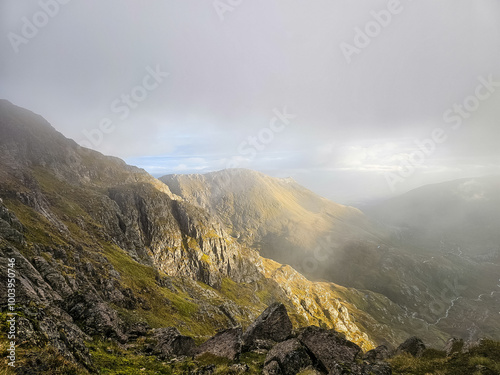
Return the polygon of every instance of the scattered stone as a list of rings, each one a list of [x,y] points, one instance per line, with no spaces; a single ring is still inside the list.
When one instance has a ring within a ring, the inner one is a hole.
[[[174,356],[178,357],[181,356],[190,356],[194,354],[195,344],[193,338],[181,335],[177,328],[173,327],[156,329],[153,332],[153,337],[156,342],[153,348],[153,352],[157,353],[161,358],[168,358]]]
[[[274,303],[267,308],[248,328],[243,335],[243,343],[244,351],[253,350],[256,340],[271,340],[277,342],[285,341],[291,334],[293,326],[290,320],[285,306],[280,303]]]
[[[473,349],[478,347],[483,343],[485,339],[483,338],[479,338],[481,339],[474,340],[470,340],[464,343],[463,350],[462,348],[462,353],[467,353],[471,351]]]
[[[404,353],[408,353],[415,357],[421,357],[426,348],[426,347],[422,340],[414,336],[408,339],[398,347],[396,351],[396,355]]]
[[[263,373],[265,375],[281,375],[283,374],[280,367],[279,363],[276,361],[271,361],[264,366]]]
[[[227,358],[231,360],[236,360],[241,352],[242,344],[242,330],[239,326],[238,328],[232,328],[218,332],[217,334],[199,346],[196,350],[196,355],[198,356],[205,353],[209,353],[219,357]]]
[[[249,366],[246,364],[234,364],[228,368],[233,373],[239,374],[246,373],[249,371]]]

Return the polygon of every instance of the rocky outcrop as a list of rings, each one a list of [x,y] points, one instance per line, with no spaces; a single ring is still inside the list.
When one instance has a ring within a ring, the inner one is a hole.
[[[266,375],[294,375],[299,373],[316,374],[388,375],[392,374],[391,366],[384,361],[389,357],[389,350],[384,346],[380,346],[363,356],[360,348],[355,344],[345,339],[337,332],[313,326],[300,330],[295,337],[289,338],[289,330],[288,325],[272,324],[270,332],[274,334],[275,341],[268,339],[255,339],[254,344],[262,341],[270,346],[263,364],[262,373]],[[172,343],[181,337],[180,333],[174,328],[155,330],[153,335],[157,348],[163,343],[163,350],[156,349],[154,353],[161,352],[165,354],[163,358],[188,356],[194,354],[199,360],[206,354],[235,361],[244,353],[254,348],[242,346],[242,336],[240,328],[232,328],[218,333],[201,345],[193,350],[192,342],[184,337],[184,342],[188,345],[179,345],[176,351],[172,350]],[[251,326],[250,332],[255,332],[255,327],[259,326],[263,331],[262,324],[266,321],[265,317],[279,317],[274,323],[286,320],[283,316],[287,312],[278,304],[273,304],[262,313]],[[247,364],[235,363],[229,367],[236,373],[245,373],[249,369]],[[215,367],[205,367],[199,372],[205,374],[215,372]],[[283,331],[279,336],[280,326]]]
[[[462,353],[468,353],[474,349],[480,347],[485,341],[485,339],[484,338],[480,338],[476,340],[469,340],[465,341],[462,349]]]
[[[0,237],[12,242],[21,244],[24,240],[23,232],[24,228],[17,218],[3,205],[3,201],[0,197]]]
[[[415,357],[421,357],[426,348],[426,347],[422,340],[417,337],[413,336],[408,339],[403,343],[396,349],[396,354],[408,353],[409,354]]]
[[[280,303],[274,303],[267,308],[248,328],[243,335],[243,345],[245,350],[251,350],[257,343],[255,341],[262,340],[278,342],[286,340],[290,336],[293,327],[289,317],[285,306]]]
[[[355,306],[345,301],[337,291],[342,291],[343,288],[331,283],[312,282],[288,265],[283,265],[268,259],[263,259],[264,273],[267,277],[276,281],[286,296],[292,302],[294,311],[302,316],[307,323],[304,325],[317,325],[326,326],[326,328],[335,328],[335,330],[344,334],[348,340],[355,342],[365,350],[369,350],[375,347],[374,343],[366,333],[362,331],[355,320],[351,315],[353,311],[359,316],[361,312],[357,310]]]
[[[390,352],[388,348],[384,345],[382,345],[365,353],[364,357],[363,355],[363,360],[370,362],[374,362],[383,361],[390,357]]]
[[[127,337],[123,332],[123,323],[119,317],[117,312],[96,296],[89,293],[75,293],[64,301],[65,310],[77,321],[84,325],[88,334],[93,335],[101,335],[113,338],[121,342],[127,342]]]
[[[444,348],[444,352],[445,350],[447,356],[450,356],[455,353],[461,353],[465,346],[464,339],[450,338],[446,343]]]
[[[43,278],[35,267],[20,253],[18,249],[7,243],[0,242],[0,257],[3,259],[16,259],[15,266],[17,279],[16,298],[16,302],[22,305],[29,305],[31,303],[47,304],[54,301],[61,301],[62,299],[59,293],[55,292],[52,288]],[[0,262],[0,271],[3,275],[7,275],[7,262]],[[0,283],[0,292],[2,296],[7,296],[7,287],[6,283]]]
[[[162,358],[168,358],[176,356],[190,356],[194,354],[196,345],[193,338],[181,335],[177,328],[173,327],[168,328],[161,328],[153,331],[153,335],[154,345],[152,345],[152,352]]]
[[[242,346],[242,332],[241,328],[231,328],[219,332],[214,336],[198,347],[195,351],[197,356],[207,353],[220,357],[226,358],[234,361],[240,355]]]
[[[326,330],[313,326],[304,329],[298,337],[300,341],[315,357],[321,367],[328,371],[333,371],[339,363],[354,362],[357,358],[361,351],[360,347],[354,343],[343,338],[336,332],[332,330]]]

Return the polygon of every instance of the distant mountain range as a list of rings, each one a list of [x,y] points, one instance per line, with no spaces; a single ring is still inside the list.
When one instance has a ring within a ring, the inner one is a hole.
[[[381,343],[393,347],[415,333],[431,344],[441,345],[452,335],[472,339],[486,335],[500,339],[497,286],[500,268],[494,225],[498,221],[498,178],[459,181],[421,189],[371,208],[366,215],[357,208],[340,205],[318,196],[290,179],[277,179],[253,171],[238,169],[199,175],[167,175],[158,180],[139,168],[80,146],[60,134],[41,117],[5,101],[0,101],[0,252],[2,259],[15,258],[18,275],[17,285],[18,333],[23,350],[44,361],[50,347],[67,360],[93,370],[92,337],[108,338],[136,352],[143,350],[141,340],[149,340],[151,329],[174,326],[201,342],[223,328],[248,325],[268,306],[277,301],[285,305],[295,328],[313,325],[335,329],[366,351]],[[0,295],[6,295],[6,284],[0,283]],[[6,264],[0,264],[0,273],[7,274]],[[436,206],[443,215],[436,222]],[[2,315],[7,304],[2,300]]]
[[[419,245],[426,244],[431,247],[438,243],[441,251],[474,256],[498,258],[500,250],[500,176],[489,176],[488,177],[461,179],[438,184],[428,185],[414,190],[400,196],[365,209],[372,217],[386,224],[400,228],[404,232],[400,233],[408,242],[417,237]]]

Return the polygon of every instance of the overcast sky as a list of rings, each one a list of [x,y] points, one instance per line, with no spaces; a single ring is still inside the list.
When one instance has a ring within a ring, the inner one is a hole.
[[[133,0],[0,0],[0,97],[43,115],[59,131],[80,143],[142,167],[156,176],[171,173],[201,173],[231,167],[253,168],[277,177],[291,176],[311,190],[341,203],[354,203],[391,196],[422,185],[457,178],[500,173],[500,2],[496,0],[396,0],[386,1],[320,0],[310,1],[288,0]]]

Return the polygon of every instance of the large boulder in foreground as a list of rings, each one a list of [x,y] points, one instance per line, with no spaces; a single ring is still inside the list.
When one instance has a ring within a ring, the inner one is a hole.
[[[415,357],[421,357],[426,348],[426,347],[422,340],[417,337],[413,336],[408,339],[403,343],[396,349],[396,355],[406,353],[408,353]]]
[[[280,303],[274,303],[267,308],[248,328],[243,335],[243,350],[246,351],[251,350],[257,340],[269,340],[279,342],[286,340],[290,337],[293,327],[284,305]]]
[[[314,363],[307,352],[306,348],[302,345],[298,339],[292,339],[276,344],[269,352],[266,357],[263,373],[269,375],[275,374],[277,373],[285,375],[294,375]]]
[[[304,329],[300,334],[298,338],[303,345],[312,353],[317,360],[319,365],[329,372],[337,369],[339,363],[349,363],[354,362],[361,351],[360,347],[354,343],[345,339],[333,330],[326,330],[315,326],[311,326]]]
[[[234,360],[238,358],[241,352],[242,344],[242,330],[239,326],[238,328],[232,328],[218,332],[217,334],[199,346],[196,350],[196,355],[199,356],[208,353],[220,357],[226,358],[230,360]]]
[[[181,335],[177,328],[171,327],[167,328],[154,329],[153,338],[157,343],[152,347],[154,354],[155,353],[161,357],[166,358],[174,356],[190,356],[194,354],[195,344],[193,338]]]

